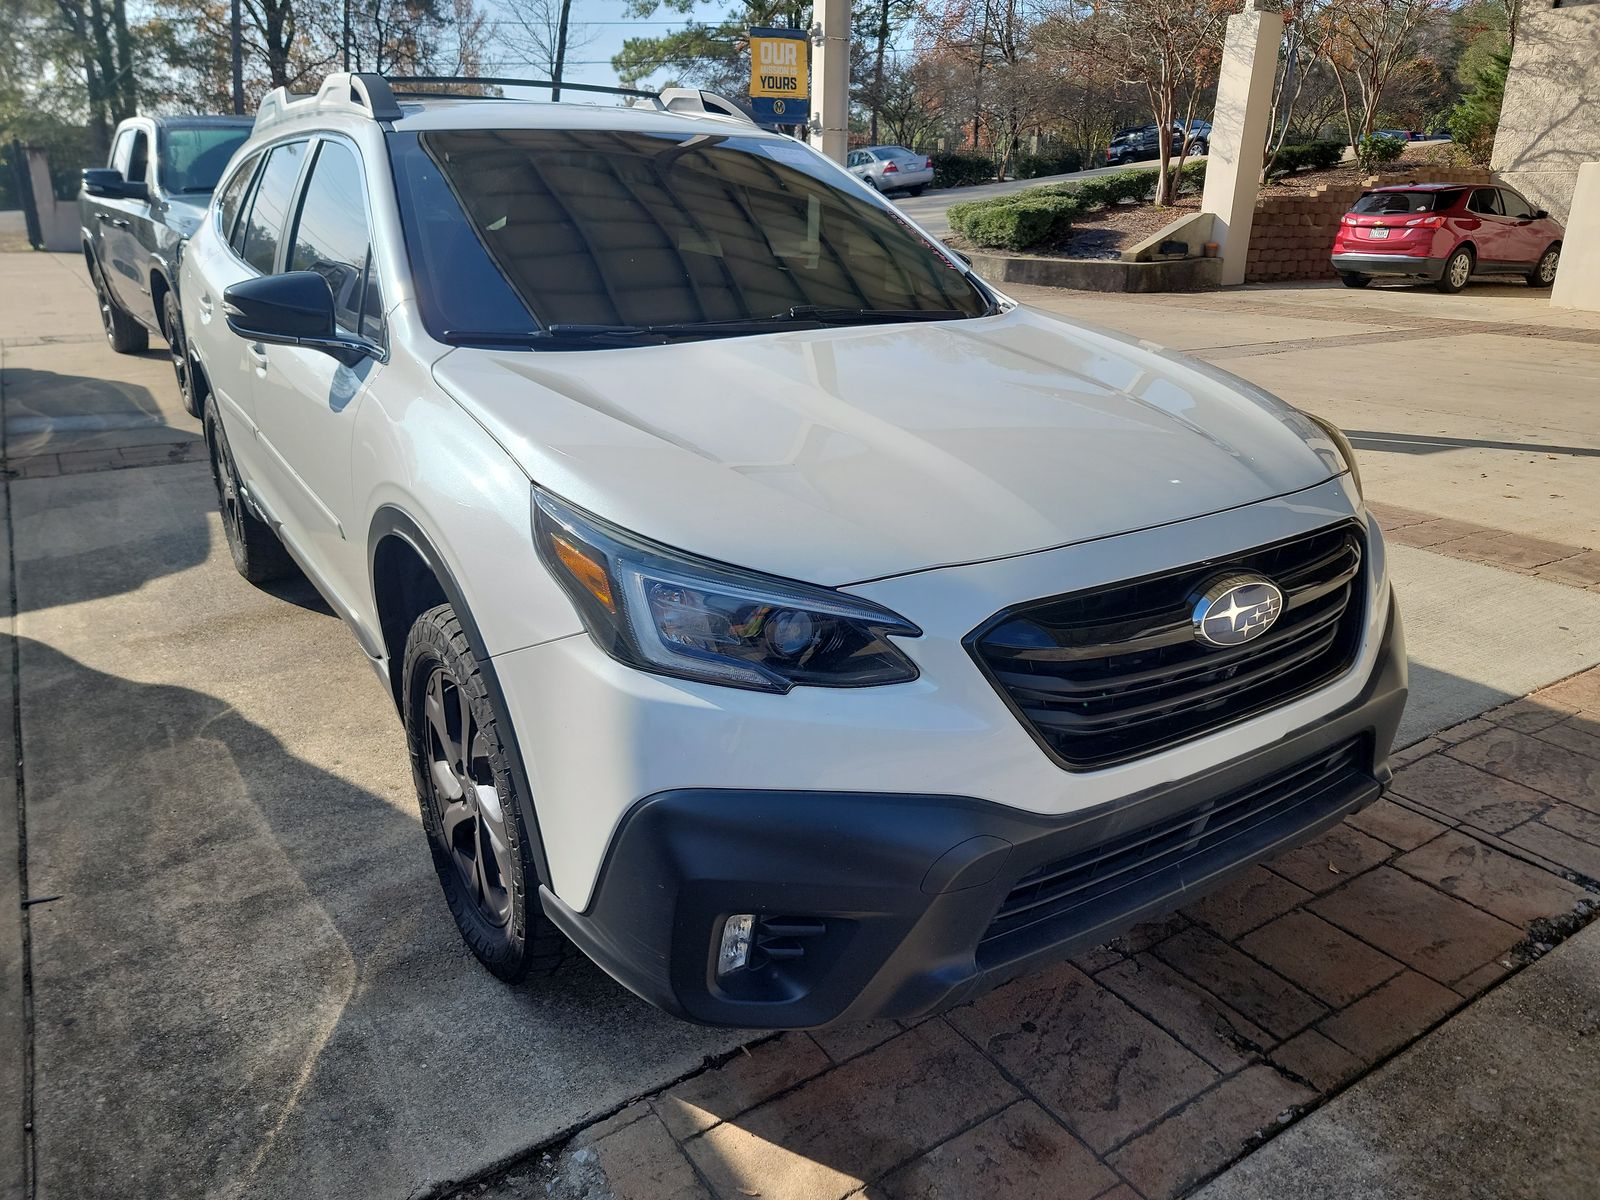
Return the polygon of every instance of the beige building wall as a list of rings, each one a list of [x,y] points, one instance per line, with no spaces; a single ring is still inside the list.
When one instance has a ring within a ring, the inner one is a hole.
[[[1595,0],[1529,0],[1520,23],[1491,164],[1502,179],[1565,222],[1568,217],[1580,164],[1600,160],[1600,3]]]

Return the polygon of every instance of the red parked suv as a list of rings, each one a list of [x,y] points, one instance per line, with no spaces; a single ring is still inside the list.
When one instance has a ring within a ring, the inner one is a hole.
[[[1365,287],[1376,274],[1429,278],[1445,293],[1459,292],[1473,275],[1498,274],[1523,275],[1531,286],[1544,288],[1554,284],[1564,228],[1543,209],[1535,209],[1516,191],[1502,185],[1472,187],[1447,184],[1414,184],[1381,188],[1365,193],[1342,219],[1332,250],[1332,264],[1347,287]]]

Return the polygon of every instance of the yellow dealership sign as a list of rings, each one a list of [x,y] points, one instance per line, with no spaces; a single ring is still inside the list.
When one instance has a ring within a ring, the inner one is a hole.
[[[809,118],[809,40],[803,30],[776,28],[751,28],[749,36],[752,70],[749,93],[755,118],[760,124],[803,125]]]

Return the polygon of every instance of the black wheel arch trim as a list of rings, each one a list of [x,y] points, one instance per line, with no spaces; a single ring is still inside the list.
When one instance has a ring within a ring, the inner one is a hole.
[[[466,635],[498,717],[517,792],[518,802],[530,840],[540,885],[549,886],[552,879],[533,796],[515,726],[495,666],[458,581],[431,539],[411,516],[392,504],[385,504],[376,511],[369,526],[368,551],[368,578],[374,581],[378,547],[389,537],[398,537],[416,553],[441,587]],[[398,714],[404,719],[397,665],[390,657],[385,664]],[[539,904],[536,887],[529,900]]]

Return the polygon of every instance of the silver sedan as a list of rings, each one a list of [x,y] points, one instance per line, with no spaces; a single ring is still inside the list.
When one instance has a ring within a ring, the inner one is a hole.
[[[897,145],[867,147],[850,151],[846,161],[847,169],[869,186],[881,192],[906,191],[914,196],[920,194],[933,181],[933,163],[931,157],[916,153]]]

